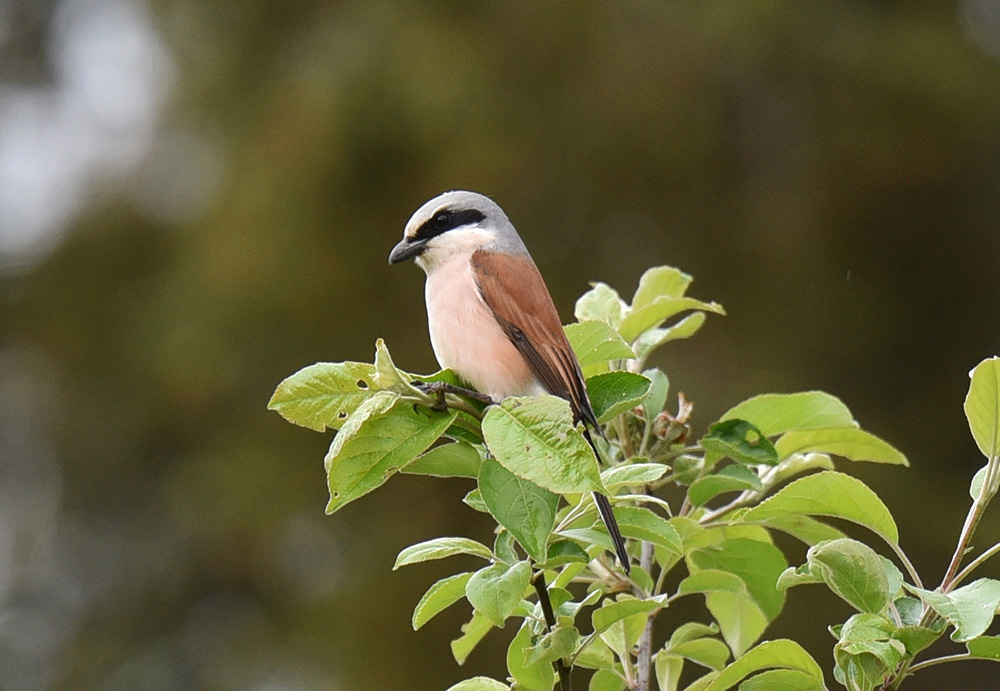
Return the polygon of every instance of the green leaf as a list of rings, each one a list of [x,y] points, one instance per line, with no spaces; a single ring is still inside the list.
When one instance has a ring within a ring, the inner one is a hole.
[[[710,569],[698,571],[684,578],[678,585],[678,595],[700,594],[721,592],[740,595],[749,598],[749,592],[745,583],[739,576],[725,571]]]
[[[512,615],[523,597],[530,581],[530,564],[525,560],[511,566],[501,563],[497,563],[483,568],[473,574],[466,586],[466,596],[475,609],[483,614],[495,627],[502,628],[507,618]]]
[[[562,540],[557,540],[549,544],[547,556],[543,563],[546,568],[550,568],[574,562],[587,563],[591,560],[589,556],[577,543],[567,539]]]
[[[572,626],[557,625],[554,629],[544,634],[538,638],[534,645],[525,650],[525,664],[535,664],[547,662],[553,662],[558,659],[569,656],[576,648],[579,641],[579,632]]]
[[[479,453],[473,446],[465,442],[455,442],[440,445],[432,448],[401,469],[402,473],[425,475],[437,477],[463,477],[474,478],[478,476],[481,460]]]
[[[764,642],[742,655],[723,670],[713,682],[706,687],[705,691],[724,691],[731,688],[749,675],[768,669],[791,669],[800,671],[818,681],[818,688],[823,689],[823,675],[821,669],[812,656],[797,643],[787,638]]]
[[[446,691],[510,691],[510,687],[502,683],[491,678],[480,676],[464,680],[448,688]]]
[[[647,623],[647,617],[645,613],[638,613],[613,622],[608,628],[598,634],[600,639],[621,659],[628,659],[632,648],[636,645]]]
[[[481,494],[478,488],[470,491],[464,496],[462,501],[471,508],[479,512],[488,514],[489,510],[483,501]]]
[[[708,452],[715,453],[722,457],[728,457],[741,464],[756,465],[760,464],[773,465],[779,461],[774,445],[753,425],[745,420],[733,419],[712,424],[707,433],[700,441],[701,446]]]
[[[646,508],[619,506],[614,508],[614,513],[622,535],[636,539],[651,542],[677,555],[682,554],[682,542],[679,533],[668,521]]]
[[[966,646],[970,655],[974,657],[1000,661],[1000,636],[982,636],[967,641]]]
[[[550,691],[555,684],[556,677],[551,663],[545,662],[528,665],[525,661],[525,651],[532,646],[532,636],[530,622],[526,619],[524,623],[509,645],[507,652],[507,667],[512,677],[519,686],[529,691]]]
[[[626,685],[625,681],[610,669],[599,669],[592,676],[588,685],[588,691],[624,691]]]
[[[707,668],[718,671],[724,668],[730,654],[729,648],[720,640],[713,638],[699,638],[668,646],[667,652],[683,657]]]
[[[422,542],[408,547],[402,550],[397,557],[392,570],[395,570],[403,566],[426,561],[440,559],[455,555],[464,554],[477,556],[487,559],[492,559],[493,555],[490,549],[484,545],[472,539],[460,537],[442,537]]]
[[[744,681],[739,687],[739,691],[826,691],[823,682],[804,672],[798,670],[782,669],[776,669],[763,672]]]
[[[733,407],[722,416],[719,420],[742,419],[751,422],[766,436],[770,437],[792,430],[802,430],[833,427],[858,427],[849,410],[838,398],[821,391],[810,391],[790,394],[766,394],[755,396]]]
[[[654,482],[664,475],[670,469],[667,465],[659,463],[633,463],[609,468],[601,473],[602,483],[610,492],[622,486],[645,485]]]
[[[989,459],[995,458],[1000,452],[1000,358],[994,357],[982,361],[970,372],[971,384],[964,405],[971,432],[981,452]]]
[[[697,507],[702,506],[713,498],[724,492],[762,489],[762,484],[757,474],[742,465],[734,464],[723,468],[717,473],[703,477],[695,481],[690,487],[688,495],[690,502]]]
[[[376,342],[375,363],[375,382],[378,388],[382,390],[393,391],[400,394],[413,396],[420,398],[427,396],[410,382],[416,378],[398,369],[393,362],[383,339],[379,338]]]
[[[649,391],[643,403],[644,416],[646,419],[647,423],[652,423],[658,415],[664,408],[669,389],[669,381],[666,375],[659,369],[654,368],[643,371],[643,375],[649,379],[651,383]]]
[[[525,479],[515,475],[492,458],[482,462],[479,477],[479,486],[482,499],[498,523],[508,530],[535,561],[542,562],[546,559],[546,543],[554,525],[559,496]]]
[[[583,294],[576,302],[574,313],[577,320],[581,322],[591,320],[603,321],[616,329],[621,321],[627,307],[615,290],[606,284],[598,282],[592,284],[592,289]]]
[[[921,589],[908,585],[904,586],[910,591],[915,594],[956,628],[951,637],[957,643],[970,641],[982,635],[990,625],[1000,604],[1000,581],[983,578],[945,594]]]
[[[373,364],[354,362],[337,363],[319,363],[303,368],[280,383],[268,403],[268,409],[275,411],[290,422],[322,433],[328,428],[339,429],[347,419],[361,404],[375,393]]]
[[[471,571],[447,577],[438,581],[427,590],[418,603],[414,610],[412,618],[412,625],[414,630],[418,630],[432,618],[464,596],[466,583],[472,575]]]
[[[840,642],[835,646],[834,656],[838,668],[852,688],[871,690],[880,685],[889,673],[895,669],[905,654],[905,645],[892,637],[895,628],[894,624],[883,617],[868,613],[853,615],[839,630]]]
[[[782,460],[798,452],[803,454],[813,452],[834,454],[855,461],[864,461],[909,466],[905,456],[891,445],[866,431],[850,427],[788,431],[774,443],[779,456]]]
[[[692,551],[688,556],[689,569],[693,575],[684,581],[687,589],[701,588],[705,590],[706,605],[718,623],[724,638],[736,655],[741,654],[761,636],[766,627],[779,613],[784,601],[784,594],[775,587],[778,578],[787,565],[781,552],[769,543],[741,537],[726,539],[720,543]],[[721,574],[699,575],[705,571],[724,572],[738,578],[746,589],[743,593],[736,581]]]
[[[656,299],[665,297],[674,298],[683,296],[693,280],[693,277],[671,266],[660,266],[647,269],[640,279],[639,284],[632,301],[632,308],[637,309],[653,303]]]
[[[329,515],[352,501],[382,485],[392,475],[430,447],[448,427],[456,416],[455,411],[440,413],[419,407],[391,392],[378,392],[367,400],[352,413],[333,441],[325,459],[331,497],[326,510]]]
[[[801,585],[823,583],[824,581],[821,575],[812,572],[809,565],[805,564],[797,568],[791,566],[783,572],[779,577],[775,586],[780,590],[784,590]]]
[[[610,603],[606,601],[604,606],[594,610],[592,614],[592,624],[595,632],[600,633],[608,629],[614,623],[626,617],[638,614],[651,612],[664,606],[662,598],[654,598],[642,600],[623,595],[619,601]]]
[[[783,516],[778,516],[761,523],[766,527],[784,532],[796,538],[810,546],[826,540],[832,540],[845,537],[844,533],[837,529],[808,516],[790,514]]]
[[[655,675],[657,680],[658,687],[660,691],[676,691],[683,668],[684,661],[681,657],[669,654],[664,651],[660,651],[655,655],[654,664]]]
[[[664,328],[656,328],[645,331],[636,338],[633,347],[636,357],[640,360],[644,360],[657,348],[671,341],[689,338],[695,334],[704,324],[707,318],[705,312],[695,312],[686,316],[671,326]]]
[[[490,406],[481,425],[488,446],[500,463],[514,474],[556,493],[573,493],[587,491],[603,491],[597,461],[591,448],[582,435],[573,425],[569,403],[564,399],[549,395],[536,397],[507,398],[500,405]]]
[[[566,325],[564,329],[581,367],[618,359],[631,359],[635,357],[634,353],[617,332],[605,321],[590,320],[572,324]]]
[[[472,651],[493,627],[487,618],[479,612],[474,612],[469,622],[462,626],[462,636],[452,641],[450,645],[454,659],[460,666],[464,663]]]
[[[666,320],[684,311],[697,310],[726,315],[722,306],[714,302],[708,303],[689,297],[658,297],[651,302],[640,307],[631,309],[618,326],[619,333],[626,342],[631,343],[644,332],[661,324]]]
[[[890,512],[872,490],[859,480],[844,474],[833,471],[826,471],[801,478],[791,483],[774,495],[742,515],[741,520],[748,522],[764,521],[778,516],[795,515],[821,515],[845,519],[868,528],[893,544],[898,543],[898,530]]]
[[[890,598],[888,579],[881,557],[866,545],[848,537],[817,544],[808,551],[807,558],[812,573],[820,576],[833,592],[860,612],[878,614],[888,605]]]
[[[650,380],[641,375],[629,372],[615,371],[591,376],[586,382],[587,391],[599,422],[604,423],[621,413],[637,406],[643,401],[650,387]]]
[[[694,575],[694,571],[707,570],[718,570],[736,575],[744,582],[751,597],[770,619],[775,619],[780,612],[784,602],[784,594],[774,589],[778,578],[788,565],[783,554],[773,544],[743,537],[726,538],[721,544],[693,551],[688,557]]]
[[[704,637],[714,636],[719,633],[718,627],[714,625],[708,625],[698,622],[687,622],[679,626],[674,630],[669,639],[668,646],[676,646],[682,643]]]
[[[893,638],[902,643],[908,656],[915,656],[938,640],[942,636],[942,631],[930,628],[913,625],[899,626],[892,634]]]

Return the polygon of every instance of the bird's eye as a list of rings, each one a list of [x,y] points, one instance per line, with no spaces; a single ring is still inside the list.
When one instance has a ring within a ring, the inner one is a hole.
[[[453,218],[451,212],[441,212],[435,216],[433,222],[436,229],[443,231],[449,229],[452,224]]]

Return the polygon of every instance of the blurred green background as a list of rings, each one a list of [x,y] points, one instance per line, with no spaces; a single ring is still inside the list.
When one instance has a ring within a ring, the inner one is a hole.
[[[488,540],[489,526],[460,502],[466,483],[403,476],[328,518],[322,459],[331,438],[289,425],[264,407],[279,380],[313,361],[371,360],[375,338],[384,336],[399,366],[419,373],[436,370],[426,334],[420,271],[385,263],[411,212],[439,191],[467,187],[493,196],[515,222],[546,278],[565,321],[590,280],[604,280],[629,296],[644,268],[668,262],[696,276],[692,294],[727,307],[694,340],[666,347],[656,362],[694,403],[696,432],[753,393],[823,389],[842,397],[862,424],[909,454],[913,468],[849,467],[874,487],[898,517],[903,545],[930,583],[940,579],[966,512],[968,482],[982,462],[961,412],[970,368],[1000,350],[1000,7],[996,0],[927,1],[684,0],[563,3],[427,1],[7,0],[0,3],[0,688],[19,691],[217,689],[285,690],[440,689],[474,673],[501,676],[508,629],[492,635],[461,669],[447,650],[469,610],[458,605],[415,634],[408,622],[423,589],[462,564],[431,564],[390,571],[396,552],[415,541],[460,533]],[[847,606],[816,587],[791,591],[784,616],[766,635],[799,637],[830,672],[832,639],[824,628],[849,616]],[[929,669],[904,689],[995,688],[996,667],[982,663]],[[1000,539],[996,514],[979,532],[979,547]],[[663,617],[662,637],[674,622],[707,615],[698,608]],[[995,561],[982,574],[1000,577]]]

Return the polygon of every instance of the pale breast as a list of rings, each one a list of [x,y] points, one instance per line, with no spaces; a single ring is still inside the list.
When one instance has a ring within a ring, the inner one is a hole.
[[[542,389],[522,356],[510,342],[481,298],[469,262],[469,254],[452,256],[433,270],[427,279],[425,288],[430,337],[435,356],[442,367],[451,369],[478,391],[486,393],[498,401],[507,396],[516,395],[537,395]]]

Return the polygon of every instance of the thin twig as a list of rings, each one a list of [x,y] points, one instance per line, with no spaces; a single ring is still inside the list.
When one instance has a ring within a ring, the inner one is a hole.
[[[654,617],[651,612],[647,617],[646,623],[638,643],[636,684],[635,691],[649,691],[652,665],[652,633]],[[640,566],[647,574],[651,572],[654,556],[654,547],[652,543],[644,541],[641,547]],[[645,593],[637,592],[637,596],[646,597]]]

